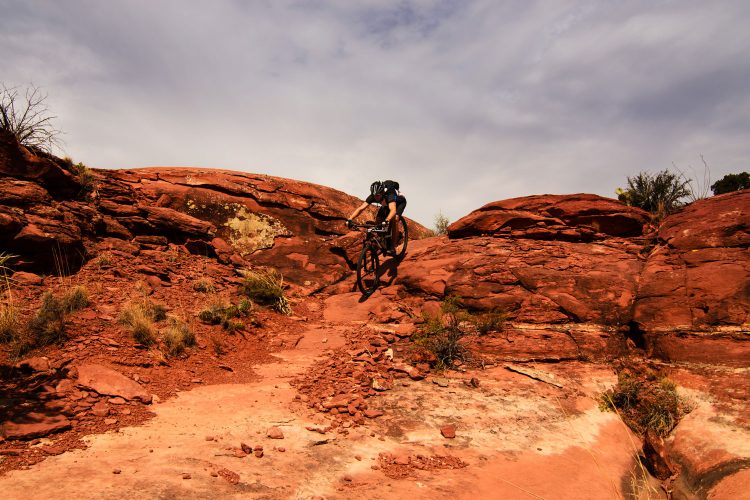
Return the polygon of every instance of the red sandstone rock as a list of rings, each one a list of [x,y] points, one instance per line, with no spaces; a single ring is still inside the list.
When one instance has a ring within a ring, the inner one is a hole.
[[[490,311],[497,309],[507,312],[511,319],[522,322],[541,323],[591,322],[603,324],[623,324],[630,320],[632,307],[637,291],[637,277],[643,264],[637,255],[640,247],[624,240],[586,244],[552,241],[514,240],[483,237],[458,240],[443,240],[439,246],[428,240],[414,242],[408,255],[400,267],[397,282],[408,289],[441,299],[449,295],[460,296],[464,304],[472,309]]]
[[[102,401],[103,402],[98,402],[92,407],[91,412],[96,416],[103,417],[108,415],[110,411],[109,407],[106,403]]]
[[[50,368],[50,364],[48,358],[44,357],[31,357],[33,358],[28,358],[17,363],[15,366],[17,369],[29,371],[34,372],[47,372]]]
[[[653,430],[649,429],[646,433],[644,440],[643,450],[643,454],[645,458],[646,465],[651,473],[657,478],[661,480],[665,480],[674,474],[677,470],[676,466],[672,463],[665,446],[663,438],[657,435]]]
[[[490,235],[519,238],[572,241],[591,241],[597,232],[613,236],[637,236],[642,234],[643,226],[651,220],[649,214],[639,209],[627,206],[615,200],[589,194],[576,194],[574,195],[539,195],[493,202],[486,205],[450,225],[448,229],[448,237],[455,238],[471,236]]]
[[[456,433],[455,426],[451,425],[446,425],[442,427],[441,426],[440,431],[441,433],[444,438],[452,439],[456,437]]]
[[[267,437],[273,439],[284,439],[284,435],[282,431],[278,427],[274,426],[270,428],[269,428],[267,432]]]
[[[146,392],[139,384],[116,371],[99,365],[91,364],[83,364],[78,367],[78,377],[77,384],[81,387],[93,390],[98,393],[103,395],[118,396],[128,400],[133,400],[137,399],[147,404],[151,402],[151,395]]]
[[[43,284],[43,278],[37,274],[26,272],[20,271],[13,274],[11,278],[14,282],[29,285],[34,285],[38,286]]]
[[[69,419],[62,415],[50,415],[46,413],[31,412],[18,417],[11,421],[6,421],[2,426],[2,435],[9,440],[24,440],[43,437],[53,433],[69,429],[71,425]]]

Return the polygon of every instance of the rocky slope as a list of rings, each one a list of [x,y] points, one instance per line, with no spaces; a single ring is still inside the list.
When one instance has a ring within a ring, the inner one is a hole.
[[[698,201],[679,213],[667,218],[656,231],[645,212],[595,195],[536,196],[491,203],[450,225],[447,237],[428,239],[414,243],[393,284],[401,290],[396,298],[417,297],[427,303],[456,294],[472,309],[488,311],[497,309],[507,312],[518,334],[536,359],[558,359],[562,357],[600,357],[611,355],[619,342],[630,339],[650,354],[666,360],[702,362],[741,367],[750,366],[750,287],[750,253],[750,192],[744,191]],[[509,345],[497,347],[507,354]]]
[[[626,476],[633,474],[632,450],[622,444],[633,438],[597,412],[595,395],[614,378],[609,362],[635,356],[640,363],[664,370],[696,399],[696,407],[659,450],[682,467],[675,491],[702,497],[736,491],[747,482],[750,442],[730,436],[748,432],[750,345],[750,190],[698,201],[654,227],[648,213],[596,195],[540,195],[490,203],[450,225],[447,236],[428,237],[424,228],[410,221],[410,248],[404,260],[386,259],[383,264],[383,287],[366,300],[353,291],[352,271],[362,236],[345,228],[345,217],[360,200],[327,187],[269,176],[226,171],[171,168],[79,172],[67,161],[35,154],[0,134],[0,250],[14,255],[11,294],[25,320],[32,316],[45,291],[63,292],[73,281],[89,287],[93,303],[68,319],[69,341],[40,349],[19,362],[3,349],[2,410],[3,438],[0,448],[2,470],[24,467],[88,442],[106,456],[115,448],[144,453],[120,441],[85,437],[141,423],[155,412],[154,427],[135,438],[152,440],[166,432],[189,453],[201,447],[171,431],[181,408],[150,404],[194,387],[234,408],[236,419],[265,426],[234,400],[240,394],[280,390],[294,403],[267,400],[256,409],[311,422],[291,442],[307,449],[336,436],[361,435],[343,447],[350,455],[305,453],[321,467],[350,462],[349,471],[360,471],[361,450],[373,453],[374,467],[362,484],[347,478],[331,495],[353,488],[375,497],[418,494],[402,485],[384,492],[365,485],[379,483],[381,473],[393,479],[418,476],[444,495],[457,480],[476,496],[506,489],[511,498],[520,491],[490,478],[507,472],[530,478],[522,487],[546,495],[579,493],[583,483],[572,481],[563,464],[587,455],[562,428],[567,424],[591,429],[585,440],[616,459],[601,486],[586,490],[591,497],[628,495]],[[500,312],[508,318],[502,331],[465,339],[486,370],[465,366],[463,374],[436,376],[416,350],[410,334],[451,295],[475,313]],[[294,313],[291,318],[259,309],[237,335],[195,320],[196,313],[211,302],[236,303],[241,293],[241,270],[265,266],[281,270],[290,287]],[[145,297],[190,320],[198,341],[185,355],[168,357],[139,345],[117,320],[125,303]],[[451,457],[434,451],[444,441],[457,427],[459,444]],[[64,455],[43,473],[54,484],[69,465]],[[220,432],[212,420],[222,418],[192,402],[202,424]],[[547,488],[535,468],[558,471],[559,487]],[[256,366],[280,358],[279,368],[263,368],[267,382],[258,382]],[[273,448],[280,470],[296,471],[295,455],[284,461]],[[291,496],[280,477],[273,497]],[[171,484],[172,494],[201,495]],[[110,494],[107,477],[100,477],[101,494]],[[492,426],[513,430],[501,440]],[[309,444],[305,432],[325,435]],[[217,384],[240,384],[226,393]],[[235,471],[221,475],[234,486]],[[249,456],[243,445],[234,458]],[[517,463],[506,458],[523,450]],[[540,428],[552,435],[534,438]]]
[[[344,224],[347,216],[361,200],[327,187],[278,177],[224,171],[181,168],[152,168],[112,171],[89,171],[90,178],[83,183],[71,164],[52,157],[40,157],[19,146],[9,136],[0,136],[0,244],[5,251],[20,256],[10,264],[17,269],[59,273],[62,259],[66,271],[73,271],[102,251],[123,246],[123,242],[131,242],[143,249],[162,248],[171,243],[182,246],[193,254],[214,257],[221,263],[237,266],[266,265],[283,269],[286,278],[310,291],[338,282],[350,271],[350,263],[335,255],[340,243],[333,241],[348,232]],[[409,221],[412,237],[418,237],[427,231],[419,225]]]

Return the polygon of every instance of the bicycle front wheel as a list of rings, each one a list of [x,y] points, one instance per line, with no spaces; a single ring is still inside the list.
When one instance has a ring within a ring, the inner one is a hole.
[[[357,268],[357,284],[363,295],[370,295],[375,291],[379,284],[379,262],[378,253],[372,244],[366,244],[363,248],[358,261]]]
[[[399,216],[397,225],[394,227],[399,230],[399,234],[397,238],[397,243],[394,249],[396,257],[400,258],[404,256],[406,252],[408,241],[408,227],[405,219],[403,216]]]

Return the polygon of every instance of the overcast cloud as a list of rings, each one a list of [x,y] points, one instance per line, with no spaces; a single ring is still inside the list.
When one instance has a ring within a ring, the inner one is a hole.
[[[7,85],[33,83],[45,89],[64,135],[66,154],[100,169],[174,165],[235,169],[312,181],[364,197],[372,179],[398,179],[409,201],[406,213],[429,227],[440,210],[453,221],[489,201],[532,194],[589,192],[609,196],[635,172],[677,166],[693,177],[703,178],[702,154],[708,161],[713,179],[748,169],[750,143],[750,1],[692,1],[368,0],[252,1],[0,1],[0,80]]]

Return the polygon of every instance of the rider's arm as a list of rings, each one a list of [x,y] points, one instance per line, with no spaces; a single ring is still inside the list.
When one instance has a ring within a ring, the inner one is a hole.
[[[349,219],[352,220],[355,218],[370,205],[366,202],[365,202],[357,208],[350,216]]]
[[[388,203],[389,210],[389,214],[386,218],[386,222],[390,222],[395,216],[396,214],[396,210],[397,210],[395,201],[392,201]]]

